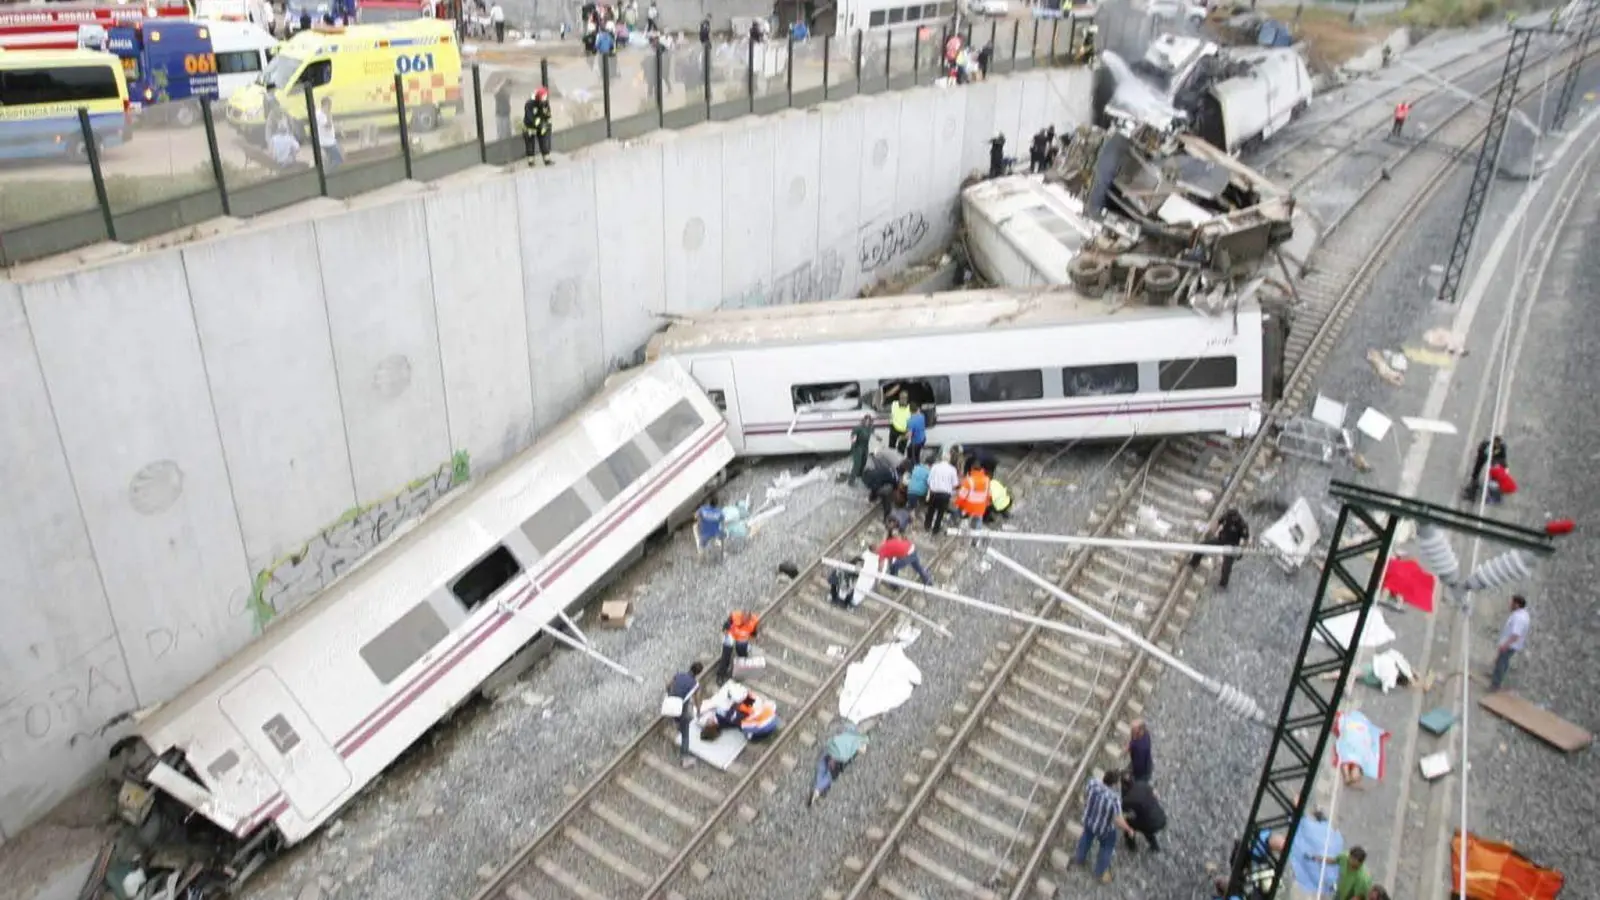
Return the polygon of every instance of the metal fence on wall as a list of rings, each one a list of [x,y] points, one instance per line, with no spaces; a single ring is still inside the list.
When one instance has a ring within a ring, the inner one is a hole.
[[[489,71],[475,63],[462,79],[463,104],[442,114],[408,108],[400,78],[396,77],[394,114],[347,122],[335,115],[333,136],[319,133],[315,88],[278,97],[293,141],[296,152],[274,155],[268,125],[237,125],[207,100],[191,99],[153,106],[129,124],[120,142],[80,109],[78,134],[57,140],[63,153],[41,161],[0,161],[0,267],[38,259],[105,241],[134,243],[225,216],[247,218],[317,197],[346,198],[404,180],[429,181],[478,165],[507,165],[526,156],[521,123],[523,102],[536,85],[549,88],[555,110],[552,141],[555,152],[568,152],[610,139],[628,140],[665,127],[675,129],[933,83],[942,76],[941,59],[950,29],[938,35],[921,30],[769,42],[683,43],[671,50],[637,49],[591,60],[575,77],[541,59],[538,72]],[[1075,19],[1037,19],[967,24],[962,31],[968,47],[990,47],[989,73],[1002,74],[1068,62],[1082,39]]]

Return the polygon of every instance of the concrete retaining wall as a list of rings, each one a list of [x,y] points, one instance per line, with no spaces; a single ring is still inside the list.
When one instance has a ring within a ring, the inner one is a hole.
[[[633,359],[667,315],[729,306],[761,306],[846,296],[941,249],[953,232],[959,180],[986,160],[987,140],[999,129],[1020,147],[1033,130],[1086,117],[1089,87],[1084,72],[1039,72],[958,89],[923,89],[656,136],[639,145],[601,147],[556,165],[430,188],[391,202],[247,229],[197,245],[150,252],[85,271],[0,286],[0,620],[0,839],[35,820],[93,772],[120,731],[115,716],[170,697],[251,640],[263,626],[315,593],[435,500],[509,457],[583,401],[612,369]]]

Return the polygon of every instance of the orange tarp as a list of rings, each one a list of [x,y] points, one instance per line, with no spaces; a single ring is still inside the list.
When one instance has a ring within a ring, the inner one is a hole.
[[[1555,900],[1564,885],[1564,875],[1559,871],[1539,867],[1517,852],[1511,844],[1484,840],[1469,833],[1467,837],[1467,888],[1464,895],[1465,900]],[[1461,886],[1460,831],[1452,837],[1451,874],[1454,897],[1464,897]]]

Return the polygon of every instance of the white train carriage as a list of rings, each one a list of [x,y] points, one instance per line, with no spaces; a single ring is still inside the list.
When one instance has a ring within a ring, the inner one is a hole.
[[[1014,289],[991,289],[956,293],[811,303],[773,309],[716,312],[683,320],[651,339],[647,358],[680,360],[729,420],[729,439],[742,456],[847,451],[850,429],[867,414],[884,423],[886,390],[898,386],[937,411],[930,443],[988,444],[1188,433],[1253,434],[1281,376],[1282,332],[1276,315],[1266,315],[1253,300],[1215,317],[1180,306],[1114,305],[1063,289],[1041,292]]]
[[[1232,49],[1231,55],[1238,66],[1249,66],[1247,71],[1216,83],[1199,100],[1199,109],[1193,125],[1194,132],[1215,146],[1235,154],[1251,149],[1271,138],[1309,108],[1314,92],[1311,76],[1303,58],[1294,49],[1280,48]]]
[[[1069,284],[1068,266],[1085,245],[1091,243],[1103,226],[1083,215],[1083,203],[1060,185],[1032,176],[1017,175],[985,180],[963,190],[961,196],[967,249],[973,268],[991,284],[1015,287],[1043,287]]]
[[[595,400],[463,497],[441,505],[316,598],[294,611],[216,670],[142,720],[118,748],[127,771],[122,794],[123,817],[143,823],[153,808],[164,814],[196,812],[220,829],[237,868],[306,837],[350,800],[443,716],[473,695],[484,681],[628,557],[677,509],[693,502],[734,456],[723,420],[684,368],[665,360],[616,377]]]

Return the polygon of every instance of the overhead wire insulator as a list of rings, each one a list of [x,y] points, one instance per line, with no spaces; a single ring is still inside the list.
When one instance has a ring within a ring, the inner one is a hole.
[[[1526,579],[1532,574],[1532,563],[1528,555],[1522,551],[1510,551],[1487,561],[1478,566],[1467,579],[1464,586],[1469,592],[1504,587]]]
[[[1445,532],[1436,526],[1429,524],[1421,524],[1416,534],[1417,557],[1423,568],[1446,584],[1454,584],[1460,577],[1461,573],[1460,564]]]
[[[1218,684],[1216,690],[1218,702],[1228,711],[1241,718],[1255,722],[1265,724],[1267,720],[1266,714],[1252,697],[1228,684]]]

